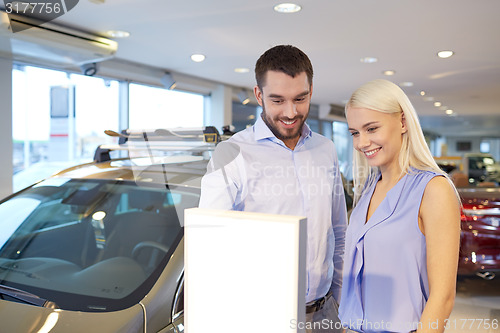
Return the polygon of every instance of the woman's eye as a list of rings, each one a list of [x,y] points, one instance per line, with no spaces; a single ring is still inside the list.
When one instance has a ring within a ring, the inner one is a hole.
[[[353,136],[357,135],[359,133],[357,132],[350,132],[350,135]]]
[[[376,130],[378,128],[374,127],[371,127],[367,129],[368,132],[372,132]]]

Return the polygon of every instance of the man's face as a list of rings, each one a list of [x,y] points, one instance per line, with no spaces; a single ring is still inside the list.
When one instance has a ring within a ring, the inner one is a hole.
[[[287,74],[277,71],[268,71],[266,74],[265,84],[261,91],[257,85],[254,89],[254,93],[259,104],[263,109],[262,115],[264,121],[276,137],[284,142],[287,147],[293,150],[300,136],[303,125],[308,116],[312,92],[312,86],[309,86],[307,75],[303,72],[293,78]]]

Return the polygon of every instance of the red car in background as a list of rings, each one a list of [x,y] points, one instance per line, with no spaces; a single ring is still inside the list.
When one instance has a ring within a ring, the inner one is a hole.
[[[457,187],[462,200],[461,229],[461,237],[458,275],[477,275],[488,280],[493,279],[500,271],[500,188],[497,186],[486,187],[479,186],[475,187]]]

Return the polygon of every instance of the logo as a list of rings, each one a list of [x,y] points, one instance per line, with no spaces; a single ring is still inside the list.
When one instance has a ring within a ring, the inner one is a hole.
[[[65,14],[72,9],[78,4],[79,0],[38,0],[37,2],[9,0],[4,0],[5,10],[6,13],[9,18],[12,32],[19,32],[42,24],[53,20]],[[19,19],[23,17],[23,21]]]

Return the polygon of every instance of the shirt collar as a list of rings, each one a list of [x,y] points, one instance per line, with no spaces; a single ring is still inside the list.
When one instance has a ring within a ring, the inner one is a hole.
[[[265,122],[263,120],[261,115],[259,115],[254,125],[254,132],[256,141],[265,139],[269,139],[275,142],[284,143],[280,139],[276,138]],[[312,132],[306,122],[303,124],[301,136],[298,142],[296,147],[303,144],[304,141],[312,135]]]

